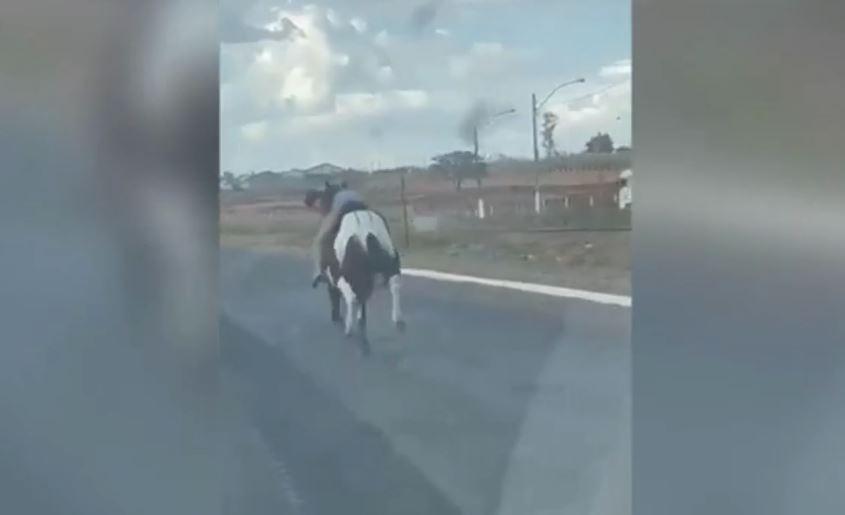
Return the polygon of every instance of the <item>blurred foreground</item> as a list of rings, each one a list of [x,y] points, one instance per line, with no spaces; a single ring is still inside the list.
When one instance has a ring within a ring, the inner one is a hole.
[[[0,340],[0,512],[14,514],[220,514],[222,461],[226,447],[220,436],[237,423],[217,416],[226,408],[217,388],[216,239],[217,90],[216,3],[204,1],[99,2],[65,1],[7,2],[0,6],[0,138],[5,184],[0,190],[0,249],[2,334]]]

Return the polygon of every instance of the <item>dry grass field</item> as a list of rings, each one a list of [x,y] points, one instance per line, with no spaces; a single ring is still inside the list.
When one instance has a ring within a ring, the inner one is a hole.
[[[445,216],[436,231],[420,232],[410,231],[407,245],[399,198],[398,181],[381,180],[378,184],[358,185],[373,206],[387,215],[394,238],[402,253],[404,266],[532,282],[624,294],[630,294],[630,230],[562,230],[553,223],[517,223],[517,216],[501,215],[483,221],[454,217],[454,209]],[[220,245],[307,255],[310,242],[319,222],[318,216],[304,207],[300,192],[266,194],[221,192]],[[412,201],[423,198],[443,209],[444,205],[472,204],[477,196],[515,186],[501,179],[478,190],[473,183],[458,195],[449,183],[430,181],[409,182],[407,195]]]

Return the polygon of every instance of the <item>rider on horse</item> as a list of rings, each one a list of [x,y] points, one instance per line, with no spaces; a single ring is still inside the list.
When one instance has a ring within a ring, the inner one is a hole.
[[[322,282],[329,282],[324,272],[331,262],[334,256],[332,245],[334,237],[339,227],[341,219],[347,212],[368,208],[362,196],[357,192],[348,188],[344,182],[340,187],[331,185],[327,181],[325,189],[321,192],[315,192],[306,198],[306,205],[317,208],[323,216],[320,226],[312,245],[312,255],[314,266],[314,273],[311,286],[315,288]]]

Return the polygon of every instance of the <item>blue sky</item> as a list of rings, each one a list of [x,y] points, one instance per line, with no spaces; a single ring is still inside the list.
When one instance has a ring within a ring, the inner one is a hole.
[[[554,136],[559,151],[580,151],[587,139],[598,131],[609,132],[618,144],[630,144],[630,78],[631,31],[630,0],[298,0],[223,0],[221,26],[221,168],[239,173],[269,169],[303,168],[326,161],[362,169],[426,164],[434,154],[472,147],[462,128],[471,113],[492,113],[515,108],[514,114],[485,121],[480,137],[482,155],[531,156],[530,96],[533,91],[541,98],[559,83],[583,76],[588,82],[563,88],[543,107],[561,117]]]

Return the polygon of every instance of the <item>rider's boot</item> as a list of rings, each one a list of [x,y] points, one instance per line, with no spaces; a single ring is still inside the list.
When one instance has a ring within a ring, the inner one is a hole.
[[[328,283],[328,280],[324,273],[320,272],[316,272],[312,280],[312,288],[316,288],[321,284],[319,283],[324,282]]]

